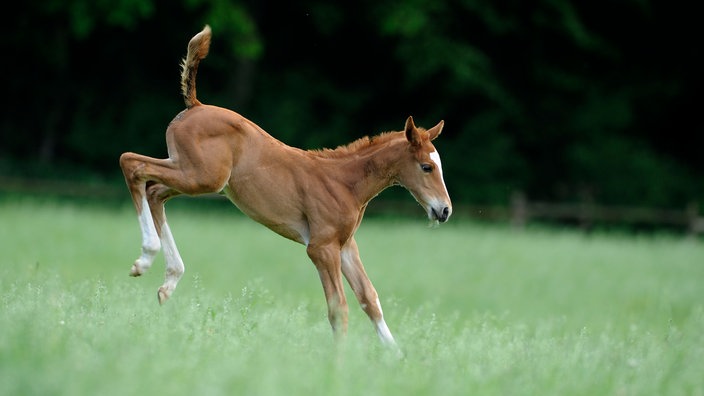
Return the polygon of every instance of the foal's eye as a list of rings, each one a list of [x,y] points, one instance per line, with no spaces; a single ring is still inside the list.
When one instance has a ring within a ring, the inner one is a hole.
[[[425,163],[420,165],[423,172],[428,173],[432,172],[433,169],[431,165]]]

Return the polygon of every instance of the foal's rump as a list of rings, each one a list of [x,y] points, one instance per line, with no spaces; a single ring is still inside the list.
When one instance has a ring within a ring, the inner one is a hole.
[[[246,134],[246,123],[242,122],[243,118],[237,113],[220,107],[205,105],[197,105],[178,114],[168,126],[166,133],[166,141],[169,158],[181,172],[180,179],[172,187],[186,194],[191,195],[209,193],[216,193],[222,191],[230,178],[231,172],[247,143]]]

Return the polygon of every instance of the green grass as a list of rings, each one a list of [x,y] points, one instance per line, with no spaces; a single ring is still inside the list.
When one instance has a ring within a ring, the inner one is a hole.
[[[303,247],[286,240],[238,214],[237,210],[189,209],[189,200],[176,201],[167,208],[170,223],[186,265],[186,273],[170,302],[159,307],[155,293],[163,279],[163,256],[143,278],[128,278],[129,268],[139,252],[140,234],[133,208],[13,199],[0,201],[0,395],[141,395],[145,394],[218,395],[704,395],[704,246],[701,241],[668,234],[634,235],[604,232],[587,235],[573,231],[537,228],[518,233],[503,227],[472,223],[458,216],[436,230],[426,228],[420,209],[417,220],[366,219],[357,235],[363,260],[380,295],[388,323],[406,355],[400,361],[381,347],[371,326],[350,293],[350,328],[346,343],[335,345],[327,322],[322,287]]]

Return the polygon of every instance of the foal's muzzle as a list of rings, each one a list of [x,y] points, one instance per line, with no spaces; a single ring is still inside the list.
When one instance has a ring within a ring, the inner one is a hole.
[[[436,220],[442,223],[446,222],[449,217],[450,216],[452,211],[450,207],[445,206],[441,209],[431,208],[431,215],[433,220]]]

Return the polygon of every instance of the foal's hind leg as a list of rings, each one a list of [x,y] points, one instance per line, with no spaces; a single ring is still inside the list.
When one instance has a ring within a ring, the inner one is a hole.
[[[167,263],[166,280],[159,292],[159,302],[165,301],[173,291],[183,272],[183,265],[164,214],[163,203],[175,195],[183,193],[192,195],[219,192],[225,184],[229,175],[230,165],[224,161],[219,161],[223,153],[211,152],[207,158],[197,151],[181,156],[181,163],[170,159],[157,159],[133,153],[123,153],[120,158],[120,164],[138,214],[142,233],[142,255],[135,261],[130,274],[137,277],[145,272],[151,265],[163,243]]]
[[[138,216],[142,237],[141,255],[135,261],[130,271],[131,276],[140,276],[150,268],[156,256],[161,248],[161,243],[147,198],[146,187],[150,178],[144,171],[147,166],[146,161],[154,159],[147,157],[132,153],[123,153],[120,158],[120,164]]]
[[[185,268],[169,226],[166,220],[164,205],[166,201],[175,196],[181,193],[161,184],[152,184],[147,187],[147,199],[157,232],[159,235],[165,258],[166,265],[165,278],[164,284],[158,289],[158,299],[160,304],[163,304],[170,296],[176,287],[184,272]]]
[[[135,261],[130,270],[130,275],[136,277],[141,275],[149,269],[161,248],[160,240],[149,206],[147,199],[144,184],[132,191],[132,197],[137,211],[142,237],[141,255]]]

